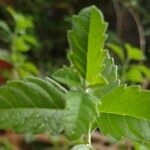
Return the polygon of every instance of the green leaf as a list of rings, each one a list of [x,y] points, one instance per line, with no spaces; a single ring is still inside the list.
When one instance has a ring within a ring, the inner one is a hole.
[[[64,95],[59,89],[50,82],[48,80],[44,80],[37,78],[26,78],[23,80],[10,81],[4,86],[0,87],[0,129],[11,129],[17,132],[26,132],[39,133],[48,132],[51,134],[56,134],[60,133],[63,129],[62,121],[63,115],[63,110],[65,102]]]
[[[91,146],[91,145],[86,144],[88,145],[80,144],[82,145],[77,145],[72,148],[71,150],[94,150]]]
[[[23,37],[21,38],[25,39],[23,40],[29,44],[33,45],[34,46],[38,45],[38,41],[37,40],[33,35],[25,34],[21,36]]]
[[[117,67],[118,66],[114,65],[114,61],[108,54],[104,62],[105,65],[102,72],[102,75],[107,79],[108,83],[107,85],[97,86],[91,88],[90,91],[90,92],[98,98],[100,99],[102,97],[112,91],[115,87],[119,85],[120,81],[118,80],[117,73]]]
[[[23,36],[16,36],[13,38],[12,45],[12,50],[22,52],[26,52],[30,50],[30,45],[25,41]]]
[[[150,79],[150,69],[147,67],[143,65],[139,65],[141,64],[137,65],[131,65],[129,69],[126,73],[125,77],[127,81],[129,81],[139,83],[143,83],[145,79],[145,78]]]
[[[131,68],[126,72],[125,77],[126,81],[135,82],[136,83],[140,83],[144,82],[144,78],[141,72],[136,68]]]
[[[146,76],[144,77],[150,78],[150,69],[144,65],[132,65],[131,68],[137,69],[139,71],[143,74]]]
[[[130,45],[131,44],[125,44],[125,47],[127,51],[127,55],[129,60],[139,60],[137,61],[141,60],[144,60],[145,58],[143,52],[139,49]]]
[[[68,37],[69,43],[71,50],[69,56],[71,63],[85,81],[87,85],[106,84],[107,80],[103,77],[101,73],[103,68],[103,63],[106,56],[106,51],[104,51],[104,44],[106,37],[107,37],[105,33],[107,26],[107,25],[104,21],[103,16],[99,10],[94,6],[93,6],[86,8],[81,11],[78,16],[73,16],[73,28],[68,33]]]
[[[64,84],[68,86],[68,87],[72,87],[73,88],[79,86],[81,83],[79,75],[77,73],[74,68],[69,67],[65,66],[62,67],[64,68],[59,69],[54,73],[52,77],[56,80],[59,81],[59,82]]]
[[[125,55],[123,49],[117,45],[113,43],[108,43],[107,46],[112,50],[113,50],[116,55],[120,58],[123,63],[125,59]]]
[[[17,67],[17,71],[18,70],[21,77],[25,77],[34,75],[38,75],[39,74],[39,70],[38,69],[33,63],[29,62],[26,62],[21,64]]]
[[[65,96],[66,98],[66,106],[64,119],[65,131],[66,136],[70,139],[73,140],[79,139],[82,135],[88,135],[89,131],[91,127],[91,125],[95,120],[96,115],[97,117],[97,99],[94,97],[88,94],[80,92],[70,92]]]
[[[34,38],[34,37],[30,35],[25,34],[23,35],[17,35],[13,37],[12,44],[12,50],[22,52],[26,52],[30,50],[32,46],[34,46],[38,45],[36,38]]]
[[[110,93],[104,97],[102,98],[100,108],[99,107],[100,116],[98,120],[99,124],[99,127],[104,134],[110,135],[119,140],[123,137],[131,139],[131,140],[139,142],[150,141],[150,133],[149,135],[150,127],[150,108],[149,110],[150,102],[150,92],[145,90],[139,89],[140,88],[135,86],[131,87],[127,87],[121,86],[115,89]]]
[[[150,146],[150,143],[140,143],[134,142],[134,149],[137,150],[149,150]]]
[[[2,29],[8,33],[10,36],[11,34],[11,30],[7,23],[3,21],[0,20],[0,29]]]
[[[10,28],[6,22],[0,20],[0,29],[1,41],[2,41],[8,44],[8,42],[9,44],[12,39],[12,32]]]
[[[19,32],[21,32],[26,29],[31,28],[33,27],[33,23],[31,18],[29,17],[27,17],[20,13],[16,12],[13,8],[9,7],[7,7],[7,11],[10,13],[14,20],[16,25],[16,30]]]

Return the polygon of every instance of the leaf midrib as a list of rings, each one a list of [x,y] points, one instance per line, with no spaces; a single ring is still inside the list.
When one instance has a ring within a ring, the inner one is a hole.
[[[0,111],[15,110],[26,110],[24,109],[29,110],[34,110],[32,109],[37,110],[35,109],[40,110],[50,110],[63,111],[63,109],[59,109],[61,108],[57,109],[45,107],[46,108],[38,107],[34,108],[36,107],[31,108],[29,107],[30,108],[25,107],[27,108],[15,107],[17,108],[0,108]]]
[[[142,119],[140,120],[150,121],[150,119],[141,117],[141,116],[132,115],[128,114],[130,115],[124,114],[119,113],[111,112],[100,111],[100,114],[115,115],[117,115],[121,117],[131,117],[135,119]]]
[[[92,11],[91,11],[89,19],[89,23],[88,34],[88,38],[87,45],[87,49],[86,62],[87,62],[86,65],[86,81],[87,79],[88,73],[87,75],[88,71],[88,65],[89,63],[88,62],[89,58],[88,60],[89,52],[89,42],[90,36],[91,34],[90,33],[91,29],[90,31],[91,25],[91,21]]]

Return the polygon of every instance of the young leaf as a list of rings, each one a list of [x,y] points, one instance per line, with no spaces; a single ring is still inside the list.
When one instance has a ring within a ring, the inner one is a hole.
[[[68,138],[72,140],[74,140],[78,139],[83,135],[88,135],[90,128],[91,124],[94,122],[95,118],[97,115],[97,99],[94,97],[88,94],[80,92],[70,92],[65,96],[66,98],[66,106],[64,119],[65,129],[65,133]]]
[[[59,81],[59,82],[64,84],[68,86],[69,87],[73,88],[79,86],[81,83],[79,75],[77,73],[74,68],[69,67],[65,66],[64,67],[58,70],[54,73],[52,77],[56,80]]]
[[[29,62],[27,62],[20,64],[17,68],[17,69],[21,77],[25,77],[34,75],[38,75],[39,74],[39,70],[38,69],[33,63]]]
[[[63,96],[63,93],[58,90],[53,84],[48,81],[36,78],[27,78],[23,80],[10,81],[4,86],[0,87],[0,129],[11,129],[17,132],[29,132],[36,133],[49,132],[52,134],[57,134],[63,130],[62,120],[63,116],[63,111],[65,100]]]
[[[21,31],[28,28],[32,28],[33,27],[33,23],[31,18],[30,17],[26,17],[20,13],[18,13],[13,9],[11,7],[7,7],[7,10],[13,18],[15,22],[16,26],[16,29],[20,31]]]
[[[137,87],[128,87],[120,86],[115,89],[109,94],[102,98],[101,102],[102,102],[99,109],[100,115],[101,113],[99,120],[98,118],[99,126],[102,132],[108,135],[110,135],[118,139],[120,139],[123,137],[125,137],[138,142],[144,141],[146,142],[150,141],[150,133],[149,135],[150,127],[150,111],[149,107],[150,105],[150,101],[149,96],[150,98],[150,92],[145,90],[141,90]]]
[[[9,33],[11,31],[9,27],[6,22],[2,21],[0,21],[0,28],[1,28]]]
[[[135,47],[133,47],[129,44],[125,44],[125,47],[127,51],[127,55],[129,60],[135,60],[139,61],[140,60],[144,60],[145,59],[144,55],[141,50]]]
[[[144,65],[140,64],[142,65],[137,64],[139,65],[133,65],[130,67],[136,69],[141,72],[141,75],[142,73],[145,77],[150,78],[150,69]]]
[[[73,16],[73,28],[68,33],[68,37],[69,43],[71,50],[69,56],[71,63],[85,81],[87,85],[106,84],[107,80],[103,77],[101,73],[103,68],[103,63],[106,56],[106,51],[103,50],[106,37],[105,30],[106,32],[107,25],[104,21],[103,16],[99,10],[94,6],[93,6],[86,8],[81,11],[78,16]]]
[[[124,52],[121,47],[120,47],[117,45],[113,43],[108,43],[107,46],[112,50],[113,50],[116,55],[118,55],[118,56],[121,60],[123,63],[125,59],[125,55]]]
[[[100,99],[102,97],[112,91],[115,87],[119,85],[119,81],[117,77],[117,68],[114,64],[114,60],[111,58],[110,57],[108,54],[104,62],[105,65],[103,71],[102,70],[102,75],[107,79],[108,83],[109,84],[105,85],[93,87],[91,89],[92,94],[96,96],[96,97]]]
[[[142,72],[141,72],[136,68],[130,68],[125,74],[125,80],[128,81],[138,83],[143,83],[144,82],[144,78]]]

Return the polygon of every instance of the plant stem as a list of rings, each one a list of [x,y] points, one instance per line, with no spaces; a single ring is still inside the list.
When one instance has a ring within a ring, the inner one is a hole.
[[[128,68],[129,63],[129,59],[127,58],[124,63],[123,65],[122,72],[122,82],[124,82],[125,81],[125,77],[126,71]]]
[[[91,132],[92,124],[90,124],[88,135],[88,142],[90,146],[91,144]]]
[[[145,52],[145,46],[146,42],[145,38],[145,34],[144,30],[143,25],[138,14],[135,9],[131,6],[125,4],[125,2],[121,0],[116,0],[119,2],[126,8],[133,18],[137,26],[138,31],[139,35],[140,44],[140,48],[143,52],[144,54]]]

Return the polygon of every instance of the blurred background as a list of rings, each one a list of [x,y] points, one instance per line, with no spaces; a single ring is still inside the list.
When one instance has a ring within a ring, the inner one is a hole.
[[[113,56],[118,67],[119,77],[122,82],[129,84],[139,84],[144,88],[150,88],[150,0],[68,0],[11,0],[0,0],[0,84],[3,85],[7,80],[18,79],[27,76],[50,76],[58,68],[62,66],[62,64],[69,64],[66,55],[69,49],[67,39],[67,30],[71,28],[71,16],[78,13],[81,9],[90,5],[95,5],[102,10],[105,18],[109,25],[107,33],[109,36],[105,46],[110,52],[111,56]],[[63,149],[62,145],[67,145],[68,143],[64,137],[55,137],[50,140],[49,138],[42,135],[35,137],[32,135],[17,135],[9,131],[1,131],[0,136],[1,149],[7,150],[18,149],[54,149],[54,144],[59,150],[59,145]],[[118,146],[110,144],[106,138],[96,133],[95,133],[93,142],[98,143],[98,149],[102,150],[109,149],[117,149]],[[134,148],[127,142],[124,148],[119,146],[119,149],[125,149],[130,150]]]

